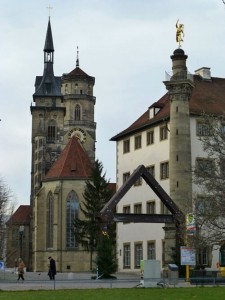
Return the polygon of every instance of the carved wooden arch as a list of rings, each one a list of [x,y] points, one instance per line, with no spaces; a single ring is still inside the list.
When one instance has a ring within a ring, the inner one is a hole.
[[[173,201],[161,186],[151,174],[147,170],[144,165],[140,165],[131,175],[128,179],[119,189],[113,196],[100,212],[99,216],[102,223],[108,224],[112,222],[123,222],[146,223],[184,223],[184,214]],[[123,197],[140,177],[142,177],[163,203],[167,207],[171,214],[129,214],[115,213],[116,209],[116,206]]]

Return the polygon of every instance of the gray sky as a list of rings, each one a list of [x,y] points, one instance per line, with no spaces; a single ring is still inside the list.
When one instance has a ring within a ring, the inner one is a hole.
[[[202,66],[211,68],[212,76],[219,77],[225,77],[225,6],[221,0],[190,0],[186,1],[174,0],[84,0],[80,1],[70,0],[39,1],[23,0],[0,0],[0,55],[1,59],[0,104],[0,174],[13,191],[19,204],[29,204],[30,186],[31,138],[31,121],[30,106],[34,89],[35,76],[43,74],[43,51],[48,19],[48,11],[46,7],[50,5],[54,7],[51,11],[51,21],[55,53],[54,73],[58,76],[71,71],[75,68],[76,58],[76,47],[79,46],[80,67],[88,74],[96,79],[94,94],[96,96],[95,119],[97,123],[97,149],[96,158],[103,162],[107,178],[115,183],[116,177],[116,143],[108,141],[111,137],[123,130],[136,120],[152,103],[156,101],[166,92],[163,82],[165,78],[165,71],[171,72],[171,61],[170,56],[177,47],[175,39],[175,24],[178,18],[185,28],[185,37],[182,47],[188,56],[187,66],[191,73]]]

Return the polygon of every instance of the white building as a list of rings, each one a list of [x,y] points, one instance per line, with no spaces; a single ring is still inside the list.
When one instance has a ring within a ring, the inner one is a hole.
[[[192,200],[200,196],[192,182],[192,171],[197,161],[206,157],[198,137],[206,134],[206,127],[200,117],[203,112],[220,114],[225,111],[225,78],[211,77],[210,69],[205,67],[197,70],[193,76],[187,72],[186,63],[187,57],[182,49],[176,49],[171,57],[173,74],[164,83],[169,91],[153,104],[132,124],[126,129],[110,139],[116,141],[117,153],[117,189],[119,189],[136,168],[140,165],[144,165],[179,207],[186,213],[191,206]],[[165,245],[165,232],[163,228],[166,224],[132,223],[118,223],[117,232],[117,244],[119,271],[140,271],[140,259],[160,259],[162,269],[171,259],[167,253],[172,246]],[[141,177],[117,205],[117,213],[153,213],[162,214],[169,213],[167,209]],[[207,249],[201,249],[197,257],[199,264],[215,267],[216,260]]]

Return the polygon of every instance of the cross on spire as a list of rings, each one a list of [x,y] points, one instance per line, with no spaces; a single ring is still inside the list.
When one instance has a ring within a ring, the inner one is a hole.
[[[49,11],[49,18],[50,16],[51,9],[52,9],[54,8],[50,6],[50,3],[48,7],[46,7]]]

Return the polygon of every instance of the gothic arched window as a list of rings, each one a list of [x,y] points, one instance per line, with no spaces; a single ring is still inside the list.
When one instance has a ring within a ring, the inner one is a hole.
[[[77,121],[81,120],[81,108],[79,104],[76,104],[75,109],[74,115],[74,119]]]
[[[52,193],[50,192],[47,199],[47,236],[46,234],[47,240],[47,248],[53,248],[53,227],[54,213],[53,215],[54,209],[54,199]]]
[[[73,191],[71,191],[68,195],[66,202],[66,247],[69,248],[74,248],[77,246],[76,243],[74,231],[74,220],[78,217],[79,203],[77,194]]]

